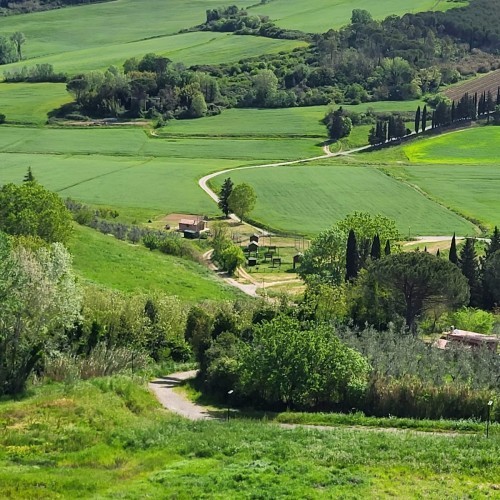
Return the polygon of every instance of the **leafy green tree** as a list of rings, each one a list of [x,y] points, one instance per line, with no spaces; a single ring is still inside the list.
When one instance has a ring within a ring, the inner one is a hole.
[[[324,119],[330,138],[334,140],[338,140],[345,137],[349,136],[352,130],[352,122],[350,118],[344,114],[343,108],[341,107],[336,110],[329,112]]]
[[[233,189],[234,184],[230,178],[226,178],[224,181],[220,192],[218,205],[221,210],[227,218],[229,216],[230,210],[228,200],[231,193]]]
[[[21,185],[7,184],[0,189],[0,230],[12,235],[27,235],[38,236],[48,242],[67,242],[72,232],[72,216],[59,196],[47,190],[37,182],[26,182]]]
[[[456,243],[456,237],[454,232],[451,242],[451,244],[449,252],[449,261],[453,263],[454,264],[458,265],[458,257]]]
[[[189,109],[189,116],[192,118],[199,118],[204,116],[207,112],[208,108],[203,95],[201,92],[197,92],[193,97]]]
[[[468,307],[464,307],[450,314],[447,319],[448,326],[453,324],[456,328],[485,334],[489,334],[492,332],[495,321],[495,316],[491,313],[479,309]]]
[[[357,277],[359,268],[358,267],[359,263],[359,259],[356,238],[355,232],[351,229],[349,233],[347,241],[346,258],[346,282],[354,279]]]
[[[366,360],[356,351],[344,345],[335,334],[331,327],[318,325],[305,330],[297,320],[284,316],[279,316],[273,320],[255,328],[252,342],[243,352],[241,360],[241,372],[239,390],[248,395],[269,404],[281,404],[290,408],[311,408],[338,403],[345,403],[349,404],[363,393],[366,386],[369,366]]]
[[[377,261],[369,268],[368,273],[373,276],[382,290],[389,293],[393,301],[394,310],[404,318],[411,331],[416,332],[416,322],[418,318],[437,305],[447,308],[454,308],[466,304],[469,299],[469,288],[466,279],[457,267],[452,263],[423,252],[412,252],[392,255]]]
[[[252,186],[246,183],[242,183],[233,187],[232,191],[228,198],[228,205],[231,211],[237,215],[243,221],[244,216],[253,210],[255,206],[257,198],[255,191]]]
[[[253,87],[254,88],[256,97],[255,98],[257,104],[263,106],[267,104],[277,91],[278,87],[278,79],[274,73],[274,72],[268,69],[260,70],[252,79]]]
[[[340,285],[344,281],[346,268],[346,253],[347,233],[336,226],[320,233],[313,241],[310,246],[305,252],[299,270],[300,277],[308,283],[323,283],[333,285]]]
[[[22,54],[22,46],[26,41],[25,35],[21,32],[16,32],[11,35],[10,39],[14,43],[17,53],[19,61],[23,59]]]
[[[193,306],[190,310],[187,317],[185,333],[185,339],[192,346],[195,356],[198,361],[203,362],[205,358],[205,352],[210,346],[212,339],[211,335],[214,323],[214,316],[201,306]]]
[[[232,243],[222,251],[221,259],[223,263],[224,269],[230,276],[234,273],[238,267],[242,265],[245,261],[245,257],[241,248]]]
[[[71,259],[66,249],[59,243],[52,244],[49,248],[43,247],[35,251],[31,251],[19,246],[12,249],[5,234],[0,233],[0,394],[15,394],[22,391],[28,378],[47,353],[56,348],[65,335],[65,329],[71,327],[78,318],[81,306],[81,297],[71,267]]]

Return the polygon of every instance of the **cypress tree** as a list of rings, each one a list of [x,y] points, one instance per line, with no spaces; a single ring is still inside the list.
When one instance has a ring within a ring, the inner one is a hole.
[[[438,248],[436,255],[436,257],[440,258],[440,249]]]
[[[455,101],[452,102],[451,113],[451,120],[453,124],[456,120],[456,110]]]
[[[467,279],[470,289],[470,305],[474,307],[481,305],[482,292],[479,277],[480,276],[479,269],[479,265],[475,248],[475,240],[472,238],[467,238],[465,244],[462,248],[460,253],[459,266],[463,274]]]
[[[23,177],[23,182],[31,182],[35,181],[34,175],[33,175],[31,167],[28,167],[28,170],[24,178]]]
[[[500,85],[497,90],[497,94],[496,103],[497,106],[500,106]]]
[[[384,252],[385,255],[388,256],[391,254],[391,247],[389,238],[386,242]]]
[[[427,246],[424,246],[424,252],[427,253],[428,253]]]
[[[230,210],[228,200],[232,192],[233,188],[233,183],[230,178],[226,178],[222,186],[219,199],[218,205],[219,207],[226,217],[228,217]]]
[[[436,128],[436,115],[435,111],[433,111],[432,116],[431,123],[431,127],[432,129]]]
[[[346,282],[354,279],[357,277],[359,269],[359,258],[356,239],[355,232],[351,229],[348,236],[346,252]]]
[[[373,239],[370,255],[371,255],[372,260],[376,260],[380,259],[381,255],[381,247],[380,238],[378,234],[376,234]]]
[[[427,125],[427,107],[425,104],[423,109],[422,116],[422,131],[425,132]]]
[[[449,261],[453,263],[458,265],[458,258],[456,244],[456,237],[454,232],[454,234],[451,243],[449,254]]]
[[[500,250],[500,234],[499,230],[497,226],[495,226],[490,242],[486,250],[485,257],[487,259],[493,255],[496,251]]]
[[[419,132],[421,120],[421,109],[419,105],[418,107],[415,116],[415,133],[418,134]]]

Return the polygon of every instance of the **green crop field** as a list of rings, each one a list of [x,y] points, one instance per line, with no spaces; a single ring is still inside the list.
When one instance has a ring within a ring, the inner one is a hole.
[[[328,110],[328,106],[305,107],[274,109],[244,109],[238,108],[225,110],[220,115],[194,120],[173,120],[159,133],[163,136],[200,136],[253,137],[257,136],[272,137],[283,137],[290,136],[313,137],[326,140],[327,130],[321,122]],[[370,109],[376,112],[400,112],[417,110],[417,106],[422,105],[421,101],[388,101],[384,102],[373,102],[356,105],[344,105],[343,108],[354,112],[362,113]],[[366,132],[363,143],[367,142],[368,130]]]
[[[131,57],[140,58],[147,53],[154,53],[166,56],[176,63],[183,63],[187,66],[198,64],[212,64],[234,62],[245,58],[258,56],[262,54],[290,51],[297,47],[307,45],[303,41],[281,40],[252,36],[241,36],[224,33],[202,32],[193,32],[177,35],[161,37],[127,43],[115,44],[110,44],[105,47],[95,47],[48,55],[13,63],[2,67],[3,71],[10,71],[21,67],[44,63],[52,64],[56,72],[63,72],[71,75],[76,73],[99,69],[104,70],[113,65],[121,67],[124,61]]]
[[[23,15],[0,18],[0,32],[6,34],[18,31],[23,32],[27,39],[23,49],[25,57],[29,59],[92,48],[100,49],[100,56],[105,56],[107,46],[130,43],[173,34],[184,28],[188,28],[204,21],[206,9],[219,7],[220,3],[216,1],[188,2],[181,0],[118,0],[114,1]],[[233,4],[245,6],[244,2],[236,0]]]
[[[413,163],[450,164],[472,164],[476,165],[491,164],[497,164],[500,156],[500,127],[478,127],[466,130],[449,133],[435,137],[416,141],[404,146],[403,150],[409,161]]]
[[[78,275],[85,281],[129,293],[147,293],[153,291],[160,291],[190,301],[197,301],[206,299],[219,300],[234,299],[237,295],[236,289],[228,286],[202,265],[186,260],[151,251],[141,245],[135,245],[118,240],[112,236],[102,234],[92,229],[75,225],[75,233],[70,244],[74,268]]]
[[[49,112],[72,100],[72,98],[66,90],[66,84],[42,83],[0,83],[0,112],[6,115],[7,122],[15,123],[41,125],[45,124],[47,120]]]
[[[254,13],[267,15],[281,27],[301,30],[307,32],[324,32],[332,28],[339,28],[349,23],[353,9],[363,9],[369,11],[376,18],[381,19],[391,15],[399,15],[424,11],[443,10],[468,4],[465,2],[452,2],[444,0],[401,0],[397,2],[390,0],[379,0],[375,2],[368,0],[355,0],[347,2],[343,0],[313,0],[309,2],[305,2],[298,0],[274,0],[264,5],[259,4],[249,10]]]
[[[349,213],[356,210],[382,214],[395,219],[402,234],[420,235],[425,234],[446,235],[455,232],[459,234],[474,234],[474,226],[450,211],[431,201],[414,189],[374,168],[364,167],[344,166],[335,163],[323,164],[315,165],[242,170],[231,174],[231,179],[235,182],[247,182],[254,186],[259,197],[252,217],[266,226],[289,232],[297,232],[310,235],[325,229]],[[220,176],[216,182],[222,182]]]
[[[388,432],[339,426],[327,432],[316,429],[285,429],[273,424],[241,420],[189,422],[162,410],[137,376],[133,379],[122,376],[61,384],[48,384],[34,388],[22,400],[0,401],[0,417],[3,427],[0,437],[0,497],[5,498],[205,498],[209,499],[234,498],[406,498],[496,498],[500,468],[498,457],[500,442],[498,434],[486,439],[479,433],[451,435],[419,434],[403,431]]]

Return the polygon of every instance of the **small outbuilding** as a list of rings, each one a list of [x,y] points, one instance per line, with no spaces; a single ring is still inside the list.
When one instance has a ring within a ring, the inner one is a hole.
[[[247,251],[250,252],[258,252],[259,250],[259,243],[254,241],[251,241],[247,247]]]
[[[250,242],[254,242],[259,243],[259,235],[257,234],[252,234],[250,237]]]
[[[493,351],[496,351],[500,341],[499,338],[493,335],[487,335],[475,332],[457,329],[451,327],[449,332],[442,335],[434,345],[436,347],[442,349],[446,349],[453,345],[460,345],[471,348],[476,348],[485,347]]]
[[[189,231],[190,233],[194,233],[197,238],[200,233],[206,229],[206,221],[201,218],[193,219],[186,219],[188,218],[179,220],[179,231],[185,233]]]

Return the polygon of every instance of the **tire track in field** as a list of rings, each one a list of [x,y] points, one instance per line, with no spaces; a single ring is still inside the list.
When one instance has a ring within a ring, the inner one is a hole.
[[[59,189],[54,192],[60,193],[64,191],[73,187],[81,185],[91,181],[121,172],[134,168],[142,166],[150,162],[155,159],[155,157],[151,157],[139,163],[125,167],[114,170],[85,179]]]

